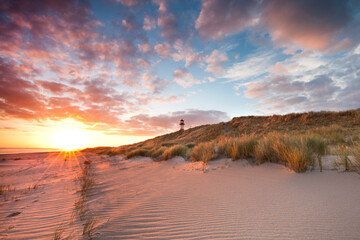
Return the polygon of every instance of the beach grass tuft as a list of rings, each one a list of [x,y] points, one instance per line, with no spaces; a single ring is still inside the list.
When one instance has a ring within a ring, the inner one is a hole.
[[[137,149],[133,150],[126,154],[126,158],[129,159],[134,157],[141,156],[145,157],[148,156],[148,152],[149,154],[148,150],[140,148],[141,149]]]
[[[202,161],[205,163],[207,163],[212,159],[216,158],[217,156],[215,149],[215,146],[213,142],[204,142],[206,143],[201,143],[195,146],[192,151],[190,155],[190,159],[193,161]]]
[[[338,152],[341,158],[342,162],[343,166],[344,164],[345,171],[349,171],[350,167],[350,161],[349,157],[350,153],[350,148],[348,146],[344,145],[340,145],[339,147],[338,145]]]
[[[233,160],[233,161],[239,159],[244,158],[248,158],[252,157],[255,153],[255,147],[257,143],[257,139],[253,136],[241,136],[243,137],[233,138],[229,139],[226,143],[224,149],[225,147],[225,155]]]
[[[167,160],[173,158],[177,156],[182,156],[180,157],[186,158],[187,157],[188,149],[185,145],[179,144],[173,146],[169,148],[168,148],[163,152],[162,157],[163,160]]]
[[[91,217],[88,218],[84,224],[83,229],[83,235],[87,235],[87,239],[92,239],[95,233],[95,229],[97,221],[98,221],[96,217],[91,216]]]
[[[306,139],[307,143],[307,146],[309,149],[315,156],[318,161],[320,172],[322,172],[322,161],[321,159],[323,155],[327,152],[327,145],[326,141],[322,138],[316,137],[310,137]],[[313,161],[312,163],[312,167],[314,170],[315,166],[315,161]]]

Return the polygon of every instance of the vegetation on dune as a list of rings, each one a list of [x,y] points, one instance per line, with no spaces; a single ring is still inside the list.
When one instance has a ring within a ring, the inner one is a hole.
[[[133,150],[126,154],[126,158],[130,159],[131,158],[138,156],[142,156],[144,157],[148,156],[149,153],[150,152],[144,149],[136,149],[134,150]]]
[[[201,143],[194,147],[191,153],[190,157],[192,161],[202,161],[205,163],[206,163],[213,159],[217,157],[217,155],[214,142],[204,142],[206,143]]]
[[[112,155],[122,154],[129,158],[137,156],[144,156],[164,160],[179,156],[196,161],[201,161],[205,163],[220,156],[226,156],[233,160],[251,158],[258,164],[266,162],[282,163],[287,165],[295,171],[300,172],[310,169],[315,169],[317,164],[322,172],[322,156],[327,154],[329,144],[332,149],[338,149],[337,154],[342,156],[345,169],[350,169],[349,155],[354,156],[354,163],[360,170],[360,147],[359,143],[360,123],[360,109],[340,112],[325,112],[292,113],[285,115],[237,117],[228,122],[223,122],[216,124],[200,126],[160,136],[138,143],[112,148],[103,147],[91,149],[94,153]]]
[[[180,156],[186,158],[189,150],[186,146],[181,144],[178,144],[173,146],[169,148],[168,148],[163,152],[162,156],[162,160],[167,160],[173,158],[177,156]]]
[[[354,163],[355,167],[359,172],[360,170],[360,143],[358,143],[354,145],[353,148],[352,153],[354,157]]]
[[[234,138],[230,138],[227,142],[225,146],[225,155],[233,160],[233,161],[239,159],[245,158],[249,158],[253,156],[255,152],[255,147],[257,143],[257,141],[255,137],[251,136],[252,137],[246,136],[242,136],[244,137]]]

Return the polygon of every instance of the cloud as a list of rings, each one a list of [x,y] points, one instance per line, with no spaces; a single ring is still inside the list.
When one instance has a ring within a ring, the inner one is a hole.
[[[123,4],[124,5],[129,6],[133,6],[138,4],[138,0],[116,0],[114,1],[119,2]]]
[[[17,128],[12,127],[8,127],[6,126],[4,127],[0,127],[0,130],[14,130]]]
[[[247,28],[253,31],[256,29],[270,33],[271,38],[281,47],[295,43],[303,48],[320,50],[330,54],[338,53],[352,48],[360,38],[358,33],[360,29],[358,16],[356,14],[360,7],[359,3],[353,0],[337,1],[318,0],[318,1],[307,0],[301,1],[293,0],[289,0],[285,2],[281,0],[258,1],[254,0],[232,0],[228,1],[214,0],[203,0],[200,13],[196,21],[195,27],[199,34],[209,39],[220,39],[227,36],[239,33]]]
[[[219,39],[225,36],[240,32],[246,27],[252,24],[254,20],[254,11],[257,6],[258,1],[252,0],[230,0],[226,1],[218,0],[204,0],[202,3],[201,11],[195,26],[197,30],[201,35],[211,39]]]
[[[159,97],[153,98],[153,101],[164,103],[175,102],[179,102],[181,101],[180,98],[174,95],[170,95],[169,97]]]
[[[352,11],[350,1],[331,1],[323,0],[317,1],[307,0],[301,1],[291,0],[287,1],[275,0],[264,1],[263,12],[261,20],[270,31],[273,39],[279,43],[294,42],[299,45],[311,49],[324,50],[332,45],[333,48],[336,43],[343,42],[336,47],[340,49],[345,49],[352,45],[349,39],[344,39],[344,30],[352,20]]]
[[[168,40],[172,41],[176,40],[179,36],[178,35],[178,24],[175,15],[172,13],[168,12],[167,5],[168,2],[165,0],[152,0],[155,4],[159,5],[158,16],[157,23],[158,25],[161,29],[161,36],[167,39]]]
[[[37,83],[44,89],[48,90],[53,93],[56,94],[62,95],[68,93],[75,93],[79,94],[81,91],[75,88],[67,86],[66,84],[55,82],[50,81],[38,80]]]
[[[163,58],[170,58],[171,56],[171,46],[170,44],[166,42],[166,43],[154,45],[156,46],[154,48],[157,53]]]
[[[178,28],[176,20],[175,15],[171,13],[164,13],[160,12],[159,15],[157,22],[159,27],[161,27],[162,30],[161,35],[165,38],[173,40],[177,38],[178,37],[177,34],[178,33],[177,28]]]
[[[154,74],[150,73],[145,73],[142,77],[142,81],[146,88],[151,89],[152,89],[152,93],[156,95],[161,93],[169,83],[169,81],[164,80],[158,77]]]
[[[144,22],[143,29],[148,31],[156,28],[156,24],[155,19],[148,16],[147,16],[145,17],[144,18]]]
[[[277,62],[274,66],[281,64],[283,71],[276,71],[272,72],[265,78],[259,79],[255,82],[249,82],[242,85],[247,89],[244,91],[245,97],[259,100],[255,106],[260,108],[263,113],[279,113],[324,110],[341,110],[360,107],[359,102],[360,98],[356,93],[360,91],[360,85],[358,80],[360,76],[360,55],[353,51],[348,53],[341,58],[325,59],[317,53],[307,51],[293,56],[281,62]]]
[[[258,77],[266,73],[277,55],[271,51],[263,51],[262,49],[244,59],[243,61],[234,63],[232,66],[225,70],[221,76],[222,78],[226,78],[230,81],[238,81],[242,80],[243,81],[253,79]]]
[[[119,134],[140,135],[151,135],[173,131],[177,131],[179,122],[181,118],[185,120],[186,128],[207,124],[211,124],[229,120],[229,116],[225,112],[213,110],[205,110],[189,109],[185,111],[178,111],[166,114],[159,115],[155,116],[151,116],[146,114],[135,115],[128,120],[123,123],[128,127],[123,129],[119,130]]]
[[[167,0],[153,0],[153,3],[157,4],[158,6],[159,4],[159,12],[165,12],[167,9]]]
[[[199,80],[194,78],[192,74],[186,69],[184,68],[180,68],[182,69],[176,69],[173,74],[174,79],[176,83],[177,83],[185,88],[190,87],[195,84],[199,84],[202,82]]]
[[[215,75],[216,76],[218,76],[222,74],[224,70],[224,63],[228,61],[228,57],[225,54],[221,53],[217,50],[213,50],[210,55],[209,55],[205,58],[205,62],[208,64],[205,70],[206,71],[211,73]]]
[[[153,50],[151,45],[147,43],[143,43],[145,44],[138,44],[138,48],[140,52],[147,54],[151,53]]]
[[[134,31],[139,29],[140,27],[140,26],[136,21],[136,19],[134,15],[131,15],[129,16],[125,19],[122,20],[122,25],[129,31]]]
[[[193,48],[185,45],[182,40],[179,40],[175,42],[174,47],[177,52],[171,54],[172,57],[174,61],[181,61],[181,60],[185,61],[185,67],[188,67],[192,65],[192,64],[196,64],[202,66],[203,66],[203,57],[204,57],[202,52],[195,52]]]
[[[3,118],[7,118],[12,117],[28,119],[37,119],[42,117],[36,115],[36,113],[44,109],[46,104],[42,101],[42,95],[37,93],[37,86],[31,82],[26,80],[22,79],[21,73],[16,71],[11,63],[7,62],[0,58],[0,116]]]

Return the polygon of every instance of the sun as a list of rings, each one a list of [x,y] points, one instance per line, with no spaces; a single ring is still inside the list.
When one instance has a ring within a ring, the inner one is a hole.
[[[64,127],[54,132],[52,137],[54,147],[61,149],[65,151],[71,151],[81,149],[86,147],[89,141],[89,137],[87,133],[79,128],[73,127]]]

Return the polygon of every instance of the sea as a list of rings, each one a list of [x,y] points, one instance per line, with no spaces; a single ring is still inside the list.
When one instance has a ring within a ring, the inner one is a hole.
[[[12,154],[27,153],[31,153],[48,152],[52,152],[61,151],[60,149],[52,148],[0,148],[0,154]]]

